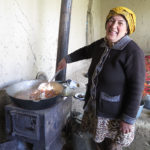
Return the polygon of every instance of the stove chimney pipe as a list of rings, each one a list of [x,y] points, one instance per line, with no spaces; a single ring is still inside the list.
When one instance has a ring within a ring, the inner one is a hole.
[[[58,46],[57,53],[56,68],[57,68],[59,61],[68,54],[68,48],[69,36],[70,26],[71,10],[72,4],[72,0],[62,0],[61,5],[61,11],[60,16],[59,29]],[[66,79],[66,69],[65,69],[59,73],[56,78],[57,81],[65,81]]]

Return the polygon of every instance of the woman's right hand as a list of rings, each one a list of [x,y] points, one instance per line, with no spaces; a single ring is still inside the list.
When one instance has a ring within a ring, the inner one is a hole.
[[[57,73],[58,71],[64,69],[66,67],[67,63],[65,58],[63,58],[58,64],[58,66],[56,70]]]

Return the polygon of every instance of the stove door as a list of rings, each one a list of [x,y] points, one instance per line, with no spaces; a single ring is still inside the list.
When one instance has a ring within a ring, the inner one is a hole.
[[[40,124],[39,117],[41,117],[37,114],[33,113],[32,114],[27,112],[21,111],[10,110],[11,120],[12,136],[20,136],[28,138],[34,140],[39,140],[40,138]]]

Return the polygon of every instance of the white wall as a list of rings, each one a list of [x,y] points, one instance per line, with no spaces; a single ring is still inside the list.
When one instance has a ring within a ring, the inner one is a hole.
[[[69,42],[69,49],[68,53],[70,53],[81,47],[85,46],[86,44],[86,36],[87,28],[86,28],[88,22],[86,16],[87,18],[88,5],[90,0],[73,0],[72,12],[71,21],[70,37]],[[91,60],[83,60],[85,61],[80,61],[75,63],[69,64],[68,63],[67,74],[67,79],[69,78],[76,81],[84,83],[86,82],[86,80],[83,76],[83,73],[86,73],[89,67],[90,61]],[[89,44],[94,41],[100,38],[100,29],[101,31],[100,24],[100,1],[98,0],[93,0],[91,12],[92,20],[92,24],[88,26],[91,26],[92,33],[88,32],[90,37],[90,39]]]
[[[1,0],[0,3],[0,88],[12,82],[24,79],[34,79],[38,71],[43,71],[48,75],[53,74],[55,70],[56,54],[58,34],[59,23],[60,7],[61,0],[53,1],[55,0]]]
[[[50,77],[54,74],[55,70],[58,37],[59,21],[61,2],[61,0],[5,0],[1,0],[0,3],[0,88],[17,81],[24,80],[34,79],[36,75],[39,71],[45,72],[48,77]],[[69,46],[69,53],[77,49],[78,48],[86,45],[86,19],[87,11],[89,0],[73,0],[72,7],[71,24]],[[92,15],[93,26],[91,27],[92,31],[92,35],[91,42],[99,38],[100,34],[100,21],[99,17],[100,13],[100,7],[99,0],[93,0],[93,4],[91,13]],[[67,78],[72,78],[76,80],[78,79],[78,72],[75,76],[75,72],[81,69],[84,73],[88,69],[88,61],[76,63],[76,68],[74,71],[70,70],[68,65],[68,73]]]
[[[1,0],[0,3],[0,88],[6,85],[16,81],[23,80],[34,79],[38,71],[42,71],[46,73],[50,77],[54,74],[55,70],[57,47],[58,35],[61,0]],[[131,36],[139,45],[143,49],[145,53],[150,53],[150,38],[149,29],[150,23],[149,19],[150,13],[149,9],[150,1],[148,0],[108,0],[110,1],[102,0],[93,0],[92,11],[91,9],[92,20],[90,38],[90,42],[97,40],[105,35],[105,19],[110,9],[119,5],[128,7],[135,11],[137,18],[137,27],[135,33]],[[86,28],[87,22],[86,18],[87,14],[89,0],[73,0],[72,6],[71,23],[69,45],[69,53],[81,47],[86,45]],[[89,64],[90,60],[86,61],[82,61],[68,65],[67,75],[67,79],[70,78],[75,80],[80,81],[84,80],[83,75],[88,69]]]

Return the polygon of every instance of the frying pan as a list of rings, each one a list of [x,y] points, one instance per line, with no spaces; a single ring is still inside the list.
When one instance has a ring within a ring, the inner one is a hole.
[[[38,100],[31,100],[29,97],[29,96],[34,89],[38,88],[39,84],[43,83],[43,80],[24,80],[26,81],[21,81],[17,83],[11,85],[6,88],[5,89],[7,94],[14,103],[20,107],[27,109],[33,110],[44,109],[49,107],[53,104],[56,103],[60,98],[61,100],[61,94],[63,90],[63,86],[60,84],[56,82],[52,82],[52,85],[54,89],[54,91],[57,91],[58,95],[50,98]]]

